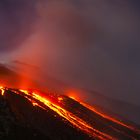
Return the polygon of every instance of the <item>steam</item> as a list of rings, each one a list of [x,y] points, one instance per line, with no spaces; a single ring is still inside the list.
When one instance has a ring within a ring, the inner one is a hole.
[[[35,65],[41,68],[45,74],[54,77],[65,83],[72,88],[82,88],[94,90],[103,93],[108,96],[119,99],[124,100],[138,104],[139,102],[137,97],[140,90],[136,83],[139,83],[139,78],[136,78],[140,67],[138,64],[134,65],[132,61],[138,62],[139,57],[135,58],[131,58],[128,65],[127,56],[132,53],[132,50],[140,50],[132,44],[140,44],[135,38],[138,34],[137,30],[139,21],[138,16],[135,12],[131,14],[132,7],[126,2],[123,3],[119,2],[115,4],[101,1],[88,2],[84,0],[76,4],[65,0],[57,1],[53,1],[41,1],[40,3],[36,3],[37,19],[32,26],[35,28],[30,36],[26,36],[26,40],[13,52],[8,54],[9,60],[17,60]],[[23,70],[30,75],[34,75],[33,71]],[[92,98],[92,95],[86,95]]]

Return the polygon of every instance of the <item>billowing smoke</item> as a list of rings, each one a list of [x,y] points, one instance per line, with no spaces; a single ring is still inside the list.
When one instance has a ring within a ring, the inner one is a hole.
[[[97,91],[111,97],[139,104],[139,94],[140,88],[138,84],[140,81],[140,76],[139,74],[140,66],[138,62],[139,58],[139,24],[139,12],[127,1],[118,1],[108,2],[101,0],[90,1],[84,0],[77,0],[73,1],[67,0],[53,0],[47,1],[37,1],[35,5],[32,1],[24,1],[25,5],[20,1],[18,5],[14,4],[15,8],[19,9],[21,12],[15,12],[11,15],[16,16],[15,20],[10,20],[14,23],[9,22],[9,18],[6,20],[8,25],[3,23],[2,27],[12,34],[15,32],[16,36],[9,37],[12,41],[0,41],[5,43],[5,45],[1,45],[3,50],[6,46],[16,46],[12,44],[14,39],[21,42],[20,38],[25,41],[18,45],[18,49],[4,57],[11,60],[17,60],[30,63],[39,66],[45,74],[55,77],[57,79],[66,83],[72,87],[76,88],[80,87]],[[32,27],[35,27],[29,37],[29,32]],[[25,36],[19,37],[22,32]],[[2,13],[5,13],[6,9],[3,9]],[[7,37],[7,34],[4,29],[5,36]],[[38,19],[34,22],[34,17]],[[5,14],[3,14],[4,18],[6,18]],[[13,30],[14,26],[16,30]]]

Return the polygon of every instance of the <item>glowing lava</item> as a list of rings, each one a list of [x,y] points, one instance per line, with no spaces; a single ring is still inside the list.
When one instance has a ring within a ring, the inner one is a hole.
[[[79,103],[84,106],[90,110],[94,112],[104,118],[116,123],[123,126],[135,131],[137,131],[134,127],[127,125],[120,121],[113,118],[98,111],[96,111],[98,110],[93,107],[85,103],[81,102]]]
[[[87,133],[91,136],[95,137],[96,138],[112,140],[113,138],[110,136],[106,134],[95,129],[84,121],[78,117],[76,116],[72,113],[66,110],[55,103],[44,97],[39,94],[40,93],[32,92],[31,95],[28,91],[24,90],[19,90],[26,95],[31,96],[38,101],[39,101],[48,107],[52,110],[54,111],[62,117],[64,118],[78,128],[83,131]],[[59,101],[64,99],[61,97],[58,98]],[[33,106],[35,104],[35,105],[39,105],[36,103],[36,104],[33,101]],[[32,101],[31,99],[30,101]]]
[[[3,96],[5,91],[3,86],[0,86],[1,95]]]
[[[43,109],[43,110],[47,110],[48,108],[52,110],[64,119],[68,121],[70,123],[75,127],[81,130],[87,134],[91,137],[96,138],[94,139],[105,140],[115,140],[116,138],[111,136],[108,134],[99,130],[92,125],[88,123],[84,120],[79,117],[75,114],[74,113],[67,110],[61,106],[61,102],[64,100],[63,96],[59,96],[55,97],[52,95],[45,95],[39,92],[30,91],[26,90],[8,89],[1,86],[0,87],[0,94],[4,96],[5,90],[11,90],[11,91],[24,97],[29,100],[32,104],[33,106],[37,106]],[[118,120],[111,117],[100,112],[96,109],[95,108],[88,105],[82,102],[77,101],[81,104],[81,105],[85,107],[95,113],[101,117],[110,121],[118,125],[120,125],[133,131],[137,131],[139,133],[134,127],[127,125],[124,123]],[[119,130],[112,126],[113,129],[117,129],[114,131],[121,131]],[[125,136],[126,135],[125,132],[118,132],[120,133],[124,133]],[[76,100],[75,98],[72,100]],[[131,137],[132,139],[134,138],[132,137]]]

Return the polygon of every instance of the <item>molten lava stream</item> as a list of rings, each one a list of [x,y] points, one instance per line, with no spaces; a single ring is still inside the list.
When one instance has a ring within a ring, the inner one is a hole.
[[[3,96],[5,91],[3,86],[0,86],[1,95]]]
[[[80,118],[74,114],[72,112],[68,111],[62,107],[54,100],[49,97],[48,98],[43,96],[43,95],[38,92],[30,92],[26,90],[20,90],[10,89],[11,91],[24,97],[28,99],[33,105],[33,106],[37,106],[45,110],[47,110],[49,108],[68,121],[74,126],[79,129],[86,133],[90,136],[94,138],[95,138],[103,140],[114,140],[115,138],[109,135],[94,128],[95,127],[88,124],[88,123]],[[123,123],[115,119],[101,113],[94,108],[84,103],[80,102],[80,104],[87,108],[96,113],[104,118],[105,118],[111,121],[126,127],[134,130],[134,128]],[[6,89],[2,87],[0,87],[1,95],[4,95],[4,93]]]
[[[110,136],[102,132],[99,132],[101,131],[95,129],[84,121],[78,117],[76,116],[72,113],[66,110],[55,103],[50,101],[50,100],[45,97],[41,96],[40,94],[35,92],[29,93],[28,91],[24,90],[19,90],[22,92],[22,96],[23,96],[28,99],[28,100],[32,102],[33,105],[36,105],[42,108],[43,109],[45,109],[45,107],[41,105],[39,105],[39,102],[43,103],[46,107],[46,110],[49,106],[50,109],[54,111],[62,117],[64,118],[72,124],[81,130],[85,132],[89,135],[95,138],[97,138],[103,140],[112,140],[114,139]],[[13,91],[18,94],[20,94],[16,91],[12,90]],[[35,101],[40,101],[38,102]]]
[[[139,133],[140,133],[140,131],[135,128],[120,121],[111,117],[100,112],[98,110],[91,106],[85,103],[81,102],[80,103],[80,104],[92,111],[104,118],[109,120],[120,125],[125,127],[133,131],[135,131]]]
[[[95,129],[91,126],[89,125],[84,121],[78,117],[76,116],[72,113],[66,110],[55,103],[52,102],[46,98],[42,96],[38,93],[33,92],[31,95],[28,91],[24,90],[19,90],[22,92],[26,95],[30,96],[36,100],[39,101],[44,104],[44,105],[48,107],[54,111],[62,117],[64,118],[72,124],[81,130],[85,132],[91,136],[96,137],[94,138],[98,138],[102,140],[106,139],[110,140],[114,139],[112,137],[106,134]]]

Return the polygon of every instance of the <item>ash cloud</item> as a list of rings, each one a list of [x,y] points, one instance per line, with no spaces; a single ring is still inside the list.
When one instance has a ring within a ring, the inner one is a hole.
[[[89,89],[96,90],[108,96],[134,103],[139,105],[139,93],[140,89],[138,83],[140,83],[140,77],[139,72],[140,68],[139,61],[139,47],[140,43],[139,38],[140,31],[139,25],[140,21],[139,16],[139,11],[137,10],[133,1],[113,1],[95,0],[96,1],[79,0],[75,1],[63,0],[58,1],[55,0],[51,1],[40,2],[37,6],[37,10],[40,17],[38,19],[36,23],[37,26],[34,33],[22,44],[20,50],[16,51],[12,54],[11,53],[13,59],[20,59],[20,56],[26,62],[35,63],[36,55],[42,57],[39,64],[37,59],[37,65],[43,68],[46,73],[69,84],[70,85],[76,87],[83,87]],[[23,52],[31,52],[27,55],[22,57]]]

